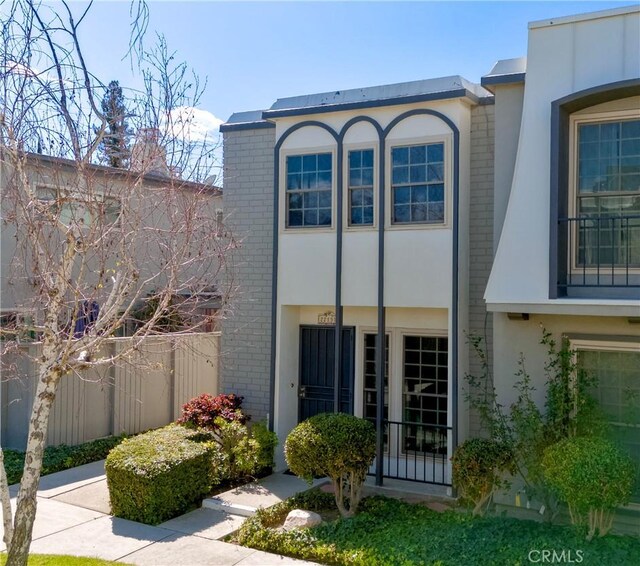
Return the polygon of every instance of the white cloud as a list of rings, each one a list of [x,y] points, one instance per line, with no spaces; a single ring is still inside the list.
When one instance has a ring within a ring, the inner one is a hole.
[[[224,122],[208,111],[192,107],[182,106],[171,110],[170,117],[171,124],[168,128],[174,136],[192,142],[216,141],[219,135],[219,126]]]

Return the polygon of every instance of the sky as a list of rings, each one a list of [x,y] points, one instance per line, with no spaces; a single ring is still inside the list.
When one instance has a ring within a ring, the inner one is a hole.
[[[241,2],[198,1],[188,2],[149,0],[149,34],[164,34],[170,49],[176,51],[177,59],[186,61],[207,84],[197,117],[204,131],[214,129],[234,112],[268,108],[277,98],[453,75],[460,75],[476,83],[499,60],[527,55],[527,22],[630,5],[638,2],[541,2],[425,2]],[[133,76],[126,55],[130,31],[130,2],[96,0],[81,25],[80,39],[89,68],[104,82],[118,80],[122,87],[140,87],[139,79]],[[80,14],[87,3],[71,0],[73,10]]]

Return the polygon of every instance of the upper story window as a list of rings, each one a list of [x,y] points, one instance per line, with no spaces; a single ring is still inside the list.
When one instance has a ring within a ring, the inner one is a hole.
[[[373,225],[374,206],[374,189],[373,185],[374,173],[374,162],[373,149],[359,150],[349,151],[348,155],[349,169],[348,185],[349,205],[349,224],[352,226],[369,226]]]
[[[640,118],[602,121],[576,122],[576,142],[575,209],[576,215],[574,230],[576,244],[574,269],[627,268],[640,268]]]
[[[391,184],[392,224],[429,223],[444,223],[445,203],[444,166],[444,142],[430,144],[395,147],[391,149]]]
[[[291,155],[286,158],[286,211],[287,227],[294,228],[331,226],[332,216],[332,153],[320,153],[319,154]]]

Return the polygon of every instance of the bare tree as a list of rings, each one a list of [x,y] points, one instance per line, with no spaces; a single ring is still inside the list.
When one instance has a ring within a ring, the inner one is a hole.
[[[234,284],[227,267],[234,240],[221,226],[220,214],[216,209],[216,189],[200,182],[208,177],[214,164],[212,140],[191,134],[191,119],[203,86],[189,75],[187,66],[176,61],[161,37],[156,49],[146,50],[141,42],[146,24],[146,5],[138,3],[132,5],[134,39],[130,50],[145,87],[133,97],[131,126],[142,135],[133,150],[131,170],[113,169],[97,165],[96,152],[108,129],[99,104],[105,86],[87,69],[79,41],[78,28],[89,15],[89,7],[78,14],[67,3],[57,4],[57,11],[29,0],[13,0],[2,26],[0,125],[0,188],[2,192],[3,295],[10,293],[18,313],[10,328],[4,328],[3,350],[15,348],[21,336],[29,335],[39,343],[37,386],[30,419],[25,464],[15,513],[12,517],[5,467],[0,465],[0,488],[9,565],[26,564],[32,533],[49,417],[61,380],[68,379],[89,368],[136,362],[144,337],[171,331],[173,336],[193,332],[211,323],[211,314],[199,308],[214,293],[225,307]],[[115,353],[102,346],[126,327],[130,336],[126,346]]]

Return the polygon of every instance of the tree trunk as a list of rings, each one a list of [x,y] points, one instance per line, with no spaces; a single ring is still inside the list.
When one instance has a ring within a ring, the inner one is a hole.
[[[3,540],[8,549],[8,547],[12,537],[13,531],[13,527],[12,514],[9,489],[5,466],[4,465],[4,454],[2,449],[0,446],[0,494],[3,518],[4,533]]]
[[[7,566],[26,566],[36,513],[37,503],[37,493],[41,473],[50,412],[54,401],[57,384],[60,376],[50,370],[44,370],[41,375],[37,388],[30,421],[24,469],[17,501],[17,505],[14,522],[13,535],[8,550]]]

